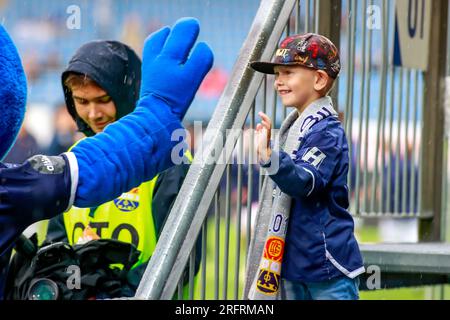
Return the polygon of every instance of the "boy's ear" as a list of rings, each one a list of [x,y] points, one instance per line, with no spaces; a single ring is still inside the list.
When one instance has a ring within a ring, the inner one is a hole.
[[[325,91],[328,85],[329,77],[327,73],[325,71],[321,70],[317,70],[316,73],[315,78],[314,89],[319,92]]]

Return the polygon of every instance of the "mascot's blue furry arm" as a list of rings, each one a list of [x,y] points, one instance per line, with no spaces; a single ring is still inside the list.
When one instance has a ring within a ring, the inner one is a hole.
[[[181,122],[203,78],[212,66],[213,58],[212,52],[205,43],[198,43],[189,57],[189,53],[199,33],[198,21],[191,19],[183,19],[176,24],[172,31],[168,28],[164,28],[151,36],[144,45],[140,100],[134,112],[107,127],[103,132],[81,142],[72,150],[79,162],[79,180],[75,203],[79,207],[90,207],[114,199],[122,193],[150,179],[173,164],[171,157],[172,148],[179,141],[170,141],[173,130],[182,128]],[[114,183],[103,183],[111,178],[114,179]]]
[[[0,165],[0,255],[10,248],[19,234],[29,225],[36,221],[49,218],[66,210],[73,204],[79,207],[92,207],[111,200],[143,182],[151,179],[158,173],[173,165],[171,158],[171,148],[179,142],[170,140],[173,130],[182,128],[181,121],[194,97],[201,82],[212,66],[213,56],[209,47],[203,43],[198,43],[190,54],[199,32],[198,21],[189,17],[178,21],[172,29],[166,27],[151,35],[144,44],[142,73],[141,96],[134,112],[107,127],[104,132],[83,140],[70,152],[57,157],[37,156],[31,158],[21,165]],[[0,157],[4,156],[14,141],[23,118],[25,107],[26,83],[19,57],[13,43],[3,28],[0,25]],[[114,183],[102,183],[110,180],[114,178]]]

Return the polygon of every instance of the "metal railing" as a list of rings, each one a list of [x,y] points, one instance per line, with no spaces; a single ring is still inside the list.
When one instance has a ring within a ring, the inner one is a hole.
[[[421,185],[422,168],[419,164],[421,155],[421,132],[424,84],[422,72],[392,65],[394,35],[395,1],[351,0],[347,2],[348,29],[346,33],[347,50],[346,55],[347,67],[344,71],[346,94],[341,100],[345,100],[345,126],[347,134],[352,140],[350,152],[351,156],[349,182],[352,193],[352,204],[351,211],[355,216],[412,217],[429,217],[431,213],[421,211]],[[371,9],[381,13],[381,21],[370,26],[369,15]],[[377,44],[380,51],[374,50],[373,44]],[[355,63],[359,64],[359,70],[355,70]],[[360,39],[361,43],[357,44],[355,39]]]
[[[424,145],[422,141],[425,77],[422,72],[393,65],[391,57],[394,37],[395,2],[384,0],[296,0],[263,0],[233,70],[232,75],[203,136],[202,147],[197,152],[136,294],[139,299],[170,299],[175,296],[179,299],[242,299],[243,279],[252,226],[262,180],[254,153],[254,131],[256,120],[256,112],[260,110],[270,115],[275,126],[279,126],[287,112],[278,99],[272,85],[274,77],[253,72],[247,64],[255,60],[270,60],[281,38],[296,33],[313,31],[326,35],[341,48],[342,71],[332,95],[341,114],[348,138],[351,158],[349,171],[350,213],[360,217],[414,217],[424,219],[432,217],[435,212],[423,210],[423,170],[422,161]],[[195,242],[201,236],[200,270],[195,277]],[[367,23],[372,9],[379,12],[380,22],[373,25]]]
[[[204,149],[195,155],[193,162],[169,216],[157,245],[136,294],[137,298],[154,299],[170,299],[174,293],[197,237],[204,222],[205,217],[223,173],[226,168],[228,178],[231,171],[227,160],[231,157],[231,152],[226,152],[234,149],[238,136],[234,135],[227,136],[227,129],[242,129],[261,81],[263,75],[256,74],[247,67],[248,61],[263,59],[270,60],[277,45],[285,24],[295,3],[295,0],[262,0],[248,36],[241,50],[236,64],[233,69],[231,78],[220,99],[212,118],[204,135]],[[227,200],[226,222],[229,223],[231,206]],[[228,246],[225,246],[225,257],[228,258]],[[230,185],[225,196],[230,197]],[[223,294],[227,295],[226,285]],[[219,163],[218,159],[226,159]],[[229,273],[225,272],[225,280]]]

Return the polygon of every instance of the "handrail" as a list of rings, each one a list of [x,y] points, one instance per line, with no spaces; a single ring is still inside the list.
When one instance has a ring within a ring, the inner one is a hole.
[[[232,72],[230,80],[219,100],[212,118],[207,127],[204,137],[209,142],[204,142],[205,148],[196,155],[166,222],[154,252],[138,287],[135,297],[139,299],[171,299],[181,276],[207,213],[209,207],[224,171],[227,163],[218,163],[216,159],[224,159],[228,162],[238,138],[237,134],[226,136],[227,130],[242,129],[263,78],[262,74],[253,72],[248,66],[249,61],[260,60],[270,60],[276,48],[296,1],[292,0],[262,0],[248,35],[242,47]]]

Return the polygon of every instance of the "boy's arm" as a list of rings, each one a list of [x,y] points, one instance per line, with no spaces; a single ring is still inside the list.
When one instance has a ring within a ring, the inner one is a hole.
[[[278,170],[270,176],[283,193],[284,192],[292,197],[307,197],[323,190],[327,186],[342,152],[338,143],[338,139],[326,130],[325,132],[314,132],[307,136],[300,148],[296,153],[294,159],[284,151],[272,151],[271,157],[269,161],[260,163],[262,167],[269,168],[278,163]]]

